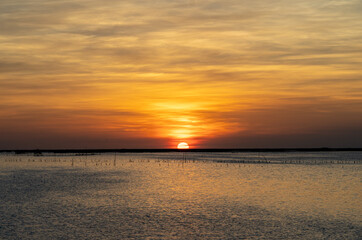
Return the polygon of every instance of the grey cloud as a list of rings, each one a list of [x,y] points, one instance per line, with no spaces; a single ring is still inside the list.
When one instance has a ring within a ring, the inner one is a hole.
[[[82,5],[73,2],[51,1],[42,1],[38,2],[28,1],[22,1],[18,2],[14,1],[6,1],[3,5],[0,11],[0,22],[2,23],[0,26],[0,35],[33,35],[40,32],[41,33],[55,31],[54,27],[64,25],[66,24],[66,18],[69,14],[73,13],[82,8]]]
[[[336,148],[351,147],[360,148],[361,146],[359,139],[362,134],[362,130],[359,126],[352,127],[347,126],[337,129],[333,128],[322,131],[316,131],[312,133],[286,134],[256,134],[252,132],[241,132],[216,138],[212,139],[207,139],[204,144],[211,148],[302,148],[309,147],[313,148],[318,147],[327,147]]]
[[[74,105],[74,109],[37,108],[35,103],[25,101],[37,97],[44,100],[52,96],[72,96],[76,99],[78,93],[87,93],[102,97],[108,83],[135,83],[140,88],[162,91],[162,82],[173,87],[181,85],[190,89],[214,87],[208,94],[213,97],[239,98],[240,110],[213,112],[201,111],[195,112],[214,122],[228,122],[262,130],[268,130],[282,126],[290,130],[296,126],[310,134],[295,133],[300,137],[278,134],[285,140],[278,142],[282,145],[293,139],[297,142],[310,141],[313,135],[336,136],[327,132],[347,130],[345,137],[353,131],[345,127],[362,121],[360,112],[356,110],[361,107],[360,72],[361,58],[358,54],[361,50],[361,1],[289,0],[268,1],[264,0],[218,0],[172,1],[166,0],[104,1],[89,0],[69,1],[56,0],[32,1],[2,0],[0,12],[0,49],[2,56],[0,63],[0,93],[1,109],[14,110],[13,132],[28,121],[43,122],[48,118],[52,119],[64,117],[70,122],[73,115],[83,118],[90,116],[138,116],[136,112],[83,109],[84,105]],[[248,109],[242,108],[243,90],[252,99],[264,99],[264,103]],[[319,68],[303,75],[308,66],[324,68],[329,67],[335,76],[312,76]],[[287,71],[268,70],[262,67],[277,65],[287,69],[291,66],[299,67],[294,76],[289,76]],[[218,89],[221,85],[240,90],[240,95],[225,94],[218,97]],[[162,73],[170,75],[167,80],[154,77],[147,79],[136,75],[143,73]],[[234,140],[247,141],[242,132],[232,136],[226,136],[228,143]],[[280,97],[289,91],[296,95],[321,94],[314,97]],[[270,99],[281,103],[274,104],[264,96],[256,95],[259,90],[269,92]],[[340,96],[324,96],[333,88]],[[22,106],[14,104],[19,96],[24,97]],[[191,96],[185,91],[185,98],[197,101],[197,96]],[[271,143],[272,137],[264,135],[264,144]],[[29,130],[25,138],[29,140],[34,133]],[[256,141],[257,137],[251,131],[248,136]],[[256,84],[244,89],[244,83]],[[251,65],[255,66],[257,70],[244,68]],[[338,84],[343,81],[343,87],[337,90]],[[132,37],[124,43],[122,37]],[[175,100],[182,101],[182,97],[175,96]],[[55,142],[55,135],[47,137]],[[135,73],[131,76],[122,77],[130,73]],[[141,114],[140,118],[148,117]],[[135,125],[135,131],[140,128]]]

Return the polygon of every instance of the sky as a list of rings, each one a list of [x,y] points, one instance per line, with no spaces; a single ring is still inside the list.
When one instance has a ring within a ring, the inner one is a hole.
[[[191,148],[264,148],[287,147],[362,147],[362,2],[358,0],[202,0],[106,0],[1,0],[0,13],[0,149],[101,148],[175,148],[179,142],[188,142]]]

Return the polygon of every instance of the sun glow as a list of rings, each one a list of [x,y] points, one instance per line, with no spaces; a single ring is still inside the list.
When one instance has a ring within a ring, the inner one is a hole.
[[[177,147],[179,149],[189,149],[189,145],[185,142],[181,142],[183,143],[179,143]]]

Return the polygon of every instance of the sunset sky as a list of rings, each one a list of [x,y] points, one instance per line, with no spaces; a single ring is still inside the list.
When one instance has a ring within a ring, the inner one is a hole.
[[[179,142],[187,142],[191,148],[308,147],[362,147],[362,2],[358,0],[180,0],[106,0],[0,0],[0,149],[71,148],[175,148]]]

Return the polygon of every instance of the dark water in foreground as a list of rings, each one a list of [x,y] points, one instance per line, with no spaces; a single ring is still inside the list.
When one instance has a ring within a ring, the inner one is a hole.
[[[323,153],[203,153],[179,153],[109,154],[86,156],[50,156],[0,155],[0,239],[362,239],[362,233],[362,173],[362,152],[327,152]]]

